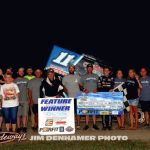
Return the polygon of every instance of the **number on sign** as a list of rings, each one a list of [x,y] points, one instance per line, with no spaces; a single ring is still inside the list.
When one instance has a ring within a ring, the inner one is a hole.
[[[61,52],[59,56],[55,59],[52,61],[60,65],[62,65],[66,67],[67,67],[69,63],[73,60],[75,56],[73,55],[69,55],[68,53],[62,52]]]

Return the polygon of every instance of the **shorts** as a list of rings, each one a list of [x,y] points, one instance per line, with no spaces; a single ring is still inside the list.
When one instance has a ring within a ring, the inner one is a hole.
[[[33,104],[32,109],[32,110],[34,114],[38,114],[38,104]]]
[[[141,108],[143,112],[150,112],[150,101],[140,101],[141,105]]]
[[[117,117],[121,117],[124,116],[124,112],[123,110],[122,114],[117,115]]]
[[[6,125],[7,123],[16,124],[17,122],[17,118],[18,106],[14,107],[3,108],[3,112]]]
[[[128,101],[130,106],[138,106],[139,101],[138,97],[137,99],[129,99]]]
[[[24,104],[19,104],[17,117],[18,116],[19,117],[23,116],[21,117],[28,116],[29,106],[29,104],[27,103],[22,103]]]

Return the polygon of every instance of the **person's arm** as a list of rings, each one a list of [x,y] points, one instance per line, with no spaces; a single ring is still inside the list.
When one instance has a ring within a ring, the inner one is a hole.
[[[58,81],[58,95],[57,93],[56,97],[60,97],[63,96],[64,88],[64,87],[61,81],[59,79]]]
[[[1,85],[0,87],[0,97],[1,109],[2,107],[2,100],[3,102],[2,90]]]
[[[66,79],[67,78],[63,77],[62,82],[64,90],[64,92],[68,94],[68,91],[66,87]]]
[[[141,94],[141,90],[142,89],[138,88],[138,95],[140,98]]]
[[[137,74],[135,77],[137,82],[137,86],[138,90],[137,88],[138,94],[139,98],[141,94],[142,85],[139,79],[139,76]]]
[[[32,92],[32,90],[30,89],[28,89],[28,92],[29,104],[31,107],[33,105]]]
[[[80,90],[84,92],[84,93],[88,93],[89,91],[88,90],[84,88],[84,78],[82,77],[81,76],[79,84]]]
[[[134,76],[136,77],[137,82],[140,89],[142,89],[142,85],[139,79],[139,76],[138,75]]]
[[[112,76],[111,81],[111,90],[110,88],[109,92],[112,92],[114,88],[114,78]]]
[[[43,80],[41,85],[40,88],[40,98],[44,98],[45,97],[45,93],[44,90],[45,92],[44,85],[44,80]]]
[[[102,86],[102,77],[99,77],[98,82],[98,91],[100,91]]]
[[[16,92],[16,96],[19,103],[19,94],[20,92],[18,87],[16,83],[15,86]]]
[[[28,90],[28,102],[30,106],[33,104],[32,94],[32,90],[31,81],[29,81],[27,86]]]
[[[6,81],[0,80],[0,84],[4,84],[5,82]]]

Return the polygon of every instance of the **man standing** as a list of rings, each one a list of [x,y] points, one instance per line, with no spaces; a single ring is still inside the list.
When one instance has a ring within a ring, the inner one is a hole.
[[[38,127],[38,98],[40,98],[40,90],[41,84],[43,79],[41,78],[42,74],[42,71],[40,69],[36,69],[35,72],[35,76],[37,76],[33,79],[29,81],[28,85],[29,93],[29,97],[30,105],[34,114],[34,121],[35,123],[33,128],[32,129],[36,131]]]
[[[97,75],[93,73],[93,66],[92,64],[88,64],[87,67],[87,74],[81,77],[80,83],[83,88],[83,92],[88,93],[93,92],[91,93],[95,93],[97,92],[98,82],[98,77]],[[96,131],[97,130],[99,129],[96,124],[96,117],[95,115],[91,116],[93,117],[93,127]],[[86,124],[84,128],[82,129],[87,130],[89,127],[89,117],[88,115],[84,116],[86,117]]]
[[[30,66],[28,69],[27,67],[26,73],[27,71],[27,75],[24,76],[25,79],[30,80],[35,78],[35,76],[33,74],[33,70]]]
[[[107,92],[111,91],[114,87],[114,81],[113,77],[110,76],[110,71],[109,67],[105,67],[103,70],[103,74],[105,74],[99,78],[99,85],[98,85],[100,93],[101,92]],[[110,131],[112,128],[112,116],[110,115],[102,115],[102,122],[103,128],[101,129],[106,130],[108,128]]]
[[[76,104],[77,106],[77,101],[76,97],[78,92],[80,91],[80,87],[79,86],[80,79],[79,75],[76,75],[75,72],[75,67],[76,66],[72,65],[70,66],[69,67],[69,75],[65,76],[62,81],[63,85],[64,85],[65,91],[70,98],[74,98],[74,102],[75,112],[76,115],[76,108],[77,110]],[[80,116],[77,116],[77,129],[80,129]]]
[[[140,98],[142,111],[144,112],[145,120],[145,125],[146,127],[150,126],[150,76],[147,76],[147,69],[145,68],[141,68],[140,75],[141,73],[141,80],[140,78],[142,86],[141,92],[141,96]]]
[[[33,69],[30,67],[28,67],[26,71],[27,75],[26,75],[23,77],[29,81],[35,78],[35,76],[33,74]],[[35,118],[33,111],[32,112],[32,107],[30,107],[31,117],[31,124],[33,131],[34,129],[35,123],[34,120],[34,116]]]
[[[55,77],[55,73],[53,69],[52,68],[48,70],[47,73],[47,78],[43,80],[42,84],[40,88],[40,98],[49,97],[57,97],[55,98],[60,97],[63,95],[63,90],[64,90],[63,86],[61,82],[58,78]]]
[[[17,132],[21,132],[22,129],[23,132],[27,132],[27,121],[29,108],[28,99],[27,92],[28,94],[27,87],[28,80],[24,78],[24,68],[19,68],[18,71],[18,77],[14,80],[14,84],[15,83],[18,85],[20,93],[19,96],[19,104],[17,118],[17,128],[18,126]],[[21,128],[21,124],[22,122],[22,126]]]

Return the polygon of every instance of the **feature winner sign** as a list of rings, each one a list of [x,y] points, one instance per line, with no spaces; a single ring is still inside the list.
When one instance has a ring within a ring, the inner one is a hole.
[[[99,92],[95,93],[91,93],[87,94],[83,93],[79,96],[77,98],[77,114],[80,115],[121,115],[123,112],[124,107],[123,102],[123,93],[121,92]]]
[[[42,135],[56,135],[69,134],[73,134],[75,133],[75,129],[74,112],[74,102],[73,98],[39,98],[38,106],[39,116],[39,134]]]

